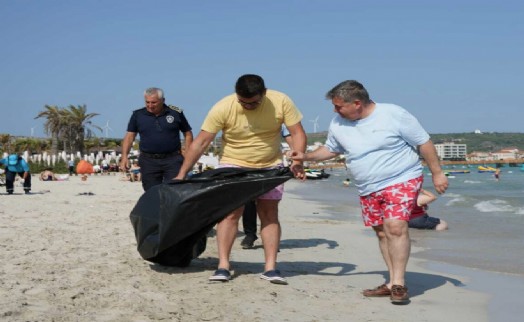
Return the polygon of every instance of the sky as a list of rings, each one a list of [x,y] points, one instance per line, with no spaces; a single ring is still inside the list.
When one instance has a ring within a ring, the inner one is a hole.
[[[45,105],[67,106],[87,105],[87,113],[99,113],[92,121],[105,130],[96,134],[101,137],[123,138],[132,110],[144,107],[143,91],[149,87],[161,87],[166,93],[166,103],[182,107],[196,135],[209,109],[221,98],[233,93],[235,80],[243,74],[260,74],[268,87],[288,94],[304,115],[302,122],[306,132],[326,131],[334,114],[331,102],[325,99],[325,93],[341,81],[353,79],[363,83],[374,101],[400,105],[412,113],[429,133],[500,132],[524,132],[524,1],[446,0],[434,1],[412,0],[355,1],[347,0],[222,0],[218,1],[90,0],[80,1],[58,0],[0,0],[0,132],[18,136],[46,137],[43,126],[45,119],[34,119]]]

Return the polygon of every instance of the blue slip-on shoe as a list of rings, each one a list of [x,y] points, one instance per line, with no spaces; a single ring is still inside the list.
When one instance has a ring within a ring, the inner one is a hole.
[[[260,278],[263,279],[270,281],[270,282],[275,284],[286,285],[288,284],[285,278],[282,277],[279,270],[269,270],[260,275]]]
[[[226,282],[230,280],[231,278],[231,274],[228,269],[218,268],[210,278],[209,276],[209,281],[215,281]]]

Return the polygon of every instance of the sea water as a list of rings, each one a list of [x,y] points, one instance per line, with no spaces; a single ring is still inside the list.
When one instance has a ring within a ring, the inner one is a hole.
[[[410,229],[410,235],[413,245],[425,249],[413,255],[420,258],[477,269],[524,276],[524,172],[518,167],[501,167],[500,179],[496,180],[493,173],[479,173],[476,167],[467,168],[471,173],[455,174],[448,177],[449,187],[446,193],[429,205],[428,214],[448,221],[449,231],[433,231]],[[298,194],[303,198],[319,202],[329,208],[329,213],[332,219],[341,220],[361,221],[358,194],[354,186],[345,187],[343,181],[350,176],[344,169],[325,169],[331,177],[321,180],[308,180],[290,192]],[[424,170],[424,188],[435,193],[429,171]]]

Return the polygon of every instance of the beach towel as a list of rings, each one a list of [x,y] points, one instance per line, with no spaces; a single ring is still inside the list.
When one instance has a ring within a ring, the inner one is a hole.
[[[234,168],[220,168],[193,175],[190,179],[157,185],[145,192],[139,199],[131,213],[130,218],[135,234],[138,252],[146,260],[166,266],[188,266],[190,262],[204,251],[206,236],[213,226],[232,211],[290,179],[293,175],[289,168],[280,168],[268,170],[261,170]]]

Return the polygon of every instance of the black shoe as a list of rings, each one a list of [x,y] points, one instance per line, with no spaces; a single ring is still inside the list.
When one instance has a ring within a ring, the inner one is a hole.
[[[243,249],[250,249],[254,248],[254,241],[258,239],[256,236],[252,235],[246,235],[244,239],[242,240],[241,245]]]
[[[29,190],[25,190],[25,194],[30,194],[30,191]]]

